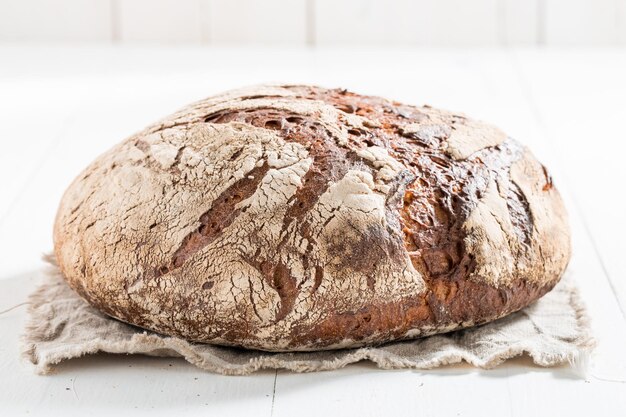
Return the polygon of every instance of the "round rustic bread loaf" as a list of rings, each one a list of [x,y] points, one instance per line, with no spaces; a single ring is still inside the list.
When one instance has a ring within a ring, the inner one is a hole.
[[[71,184],[60,204],[54,231],[56,259],[69,285],[93,306],[119,320],[164,334],[195,341],[275,351],[312,350],[351,347],[434,334],[486,323],[525,307],[551,289],[563,273],[570,256],[569,230],[562,201],[545,168],[522,146],[494,127],[458,114],[355,94],[345,90],[303,86],[260,86],[221,94],[194,104],[131,137],[98,158]]]

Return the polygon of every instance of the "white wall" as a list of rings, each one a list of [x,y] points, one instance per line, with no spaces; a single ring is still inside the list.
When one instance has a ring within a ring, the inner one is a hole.
[[[135,42],[177,42],[219,44],[245,44],[249,43],[311,45],[357,44],[397,44],[445,46],[487,45],[605,45],[626,44],[626,0],[0,0],[0,41],[27,41],[62,42],[66,41]]]

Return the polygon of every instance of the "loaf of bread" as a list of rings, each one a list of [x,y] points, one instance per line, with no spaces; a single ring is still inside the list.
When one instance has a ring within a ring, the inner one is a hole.
[[[419,337],[486,323],[523,308],[553,288],[562,275],[570,258],[570,241],[565,209],[546,169],[525,148],[493,126],[461,115],[424,106],[419,107],[336,89],[292,85],[254,87],[224,93],[196,103],[130,137],[95,160],[69,187],[61,202],[54,227],[55,255],[68,284],[93,306],[112,317],[149,330],[194,341],[274,351],[335,349]]]

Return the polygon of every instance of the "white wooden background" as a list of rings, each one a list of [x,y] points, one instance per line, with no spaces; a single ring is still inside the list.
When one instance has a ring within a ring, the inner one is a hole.
[[[32,41],[57,42],[62,41],[136,42],[140,41],[218,44],[290,44],[295,45],[378,44],[446,46],[541,45],[626,45],[626,0],[0,0],[0,41]]]
[[[598,344],[585,379],[567,367],[544,369],[533,366],[526,357],[514,360],[487,372],[457,365],[429,371],[381,371],[368,364],[355,364],[342,370],[312,374],[266,371],[247,377],[227,377],[200,371],[180,360],[127,356],[102,355],[69,361],[48,377],[36,376],[19,360],[18,341],[25,317],[25,305],[0,314],[0,416],[42,415],[77,416],[146,415],[152,417],[177,415],[306,416],[543,416],[623,416],[626,409],[626,278],[623,249],[626,226],[624,219],[626,172],[623,161],[626,150],[626,49],[480,49],[452,50],[397,48],[265,48],[105,46],[45,47],[16,45],[0,48],[0,311],[24,302],[40,278],[41,253],[52,249],[51,229],[57,204],[65,187],[89,161],[125,137],[187,103],[228,88],[259,82],[304,82],[343,87],[418,104],[426,103],[463,112],[496,124],[531,147],[552,172],[569,208],[574,254],[569,268],[589,309]]]

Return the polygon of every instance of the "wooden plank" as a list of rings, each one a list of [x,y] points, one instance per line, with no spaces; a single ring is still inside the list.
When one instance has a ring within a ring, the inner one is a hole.
[[[422,0],[400,0],[389,2],[382,0],[353,0],[337,2],[332,0],[315,0],[315,24],[316,42],[322,45],[343,44],[385,44],[406,45],[410,44],[427,45],[494,45],[499,43],[498,11],[497,0],[481,0],[469,2],[461,0],[444,0],[440,1]]]
[[[499,379],[466,366],[445,367],[437,370],[429,371],[395,370],[379,370],[368,364],[355,364],[342,370],[312,374],[302,374],[279,372],[276,387],[276,396],[273,416],[291,416],[297,409],[300,416],[338,415],[363,416],[458,416],[483,416],[488,415],[511,416],[509,403],[510,399],[506,385]],[[324,399],[308,407],[297,407],[306,402],[308,398],[320,398]],[[489,393],[489,401],[480,401],[480,408],[476,399],[485,397],[485,393]],[[492,376],[499,374],[503,371],[491,371]]]
[[[499,16],[499,9],[498,0],[481,0],[469,2],[464,0],[443,0],[439,1],[421,0],[414,3],[418,6],[416,13],[420,20],[416,24],[420,26],[421,44],[436,46],[469,46],[473,45],[490,46],[501,44],[501,30],[498,22]]]
[[[319,45],[328,45],[349,43],[374,45],[399,42],[405,44],[414,42],[416,33],[415,29],[419,24],[419,18],[415,13],[410,1],[402,0],[387,2],[375,0],[346,0],[342,1],[326,0],[315,0],[314,5],[315,43]]]
[[[545,0],[545,28],[546,44],[551,45],[598,45],[615,44],[617,40],[617,21],[616,17],[617,9],[617,0]]]
[[[463,45],[532,44],[544,41],[556,45],[579,45],[626,44],[626,0],[479,0],[471,2],[460,0],[343,0],[339,2],[331,0],[273,0],[262,2],[251,0],[224,1],[220,0],[63,0],[59,2],[44,0],[3,0],[0,4],[0,39],[10,40],[61,41],[104,41],[111,40],[132,41],[205,42],[212,37],[216,43],[306,43],[333,44],[340,43],[377,44]]]
[[[187,42],[192,43],[201,43],[208,34],[208,0],[121,0],[119,4],[119,40],[123,42],[131,41]]]
[[[253,0],[210,0],[209,11],[210,17],[209,21],[210,41],[214,44],[231,44],[236,43],[259,44],[263,43],[304,45],[307,41],[307,9],[306,0],[268,0],[261,2]]]
[[[111,12],[111,4],[109,0],[65,0],[61,2],[45,0],[3,0],[0,4],[0,39],[7,40],[52,41],[106,41],[112,39]]]
[[[622,45],[626,45],[626,0],[617,0],[617,11],[616,15],[617,25],[617,40],[618,44]]]
[[[500,0],[498,4],[500,14],[498,17],[498,21],[501,26],[500,31],[502,38],[502,44],[507,45],[532,45],[537,44],[540,40],[540,36],[542,20],[540,15],[541,11],[540,4],[540,0],[527,0],[523,1],[515,0]]]

